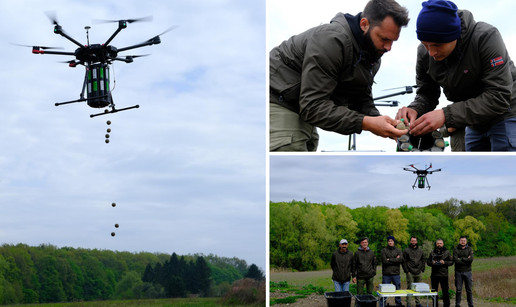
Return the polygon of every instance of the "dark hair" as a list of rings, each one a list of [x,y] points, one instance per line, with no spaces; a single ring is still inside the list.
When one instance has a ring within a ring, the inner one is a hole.
[[[416,240],[419,239],[415,236],[411,236],[410,241],[412,238],[416,238]]]
[[[361,18],[367,18],[369,22],[371,28],[379,25],[387,16],[391,16],[396,24],[400,27],[406,27],[409,21],[408,12],[406,8],[401,6],[394,0],[370,0],[366,5],[362,13]]]
[[[465,238],[467,241],[467,236],[461,236],[460,239]]]

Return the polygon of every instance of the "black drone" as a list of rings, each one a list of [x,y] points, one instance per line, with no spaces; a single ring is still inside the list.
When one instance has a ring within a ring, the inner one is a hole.
[[[403,168],[403,170],[408,171],[410,171],[417,175],[417,177],[414,183],[413,188],[414,189],[417,181],[417,184],[418,188],[423,189],[425,188],[425,180],[428,185],[428,191],[431,188],[428,181],[427,176],[428,174],[432,174],[434,172],[438,172],[442,169],[438,169],[430,171],[428,170],[433,167],[432,166],[431,162],[429,167],[423,170],[420,170],[416,168],[413,164],[407,166],[413,167],[412,168],[414,169],[407,168]]]
[[[118,28],[104,44],[89,44],[89,30],[92,27],[86,26],[87,40],[87,45],[81,44],[66,33],[56,19],[55,12],[45,12],[54,26],[54,33],[64,37],[79,47],[74,52],[50,51],[50,49],[64,49],[59,47],[27,46],[25,47],[32,47],[32,54],[45,54],[75,56],[75,60],[66,61],[70,67],[74,68],[78,65],[83,65],[86,69],[82,91],[78,100],[56,103],[55,106],[86,101],[89,107],[96,108],[111,108],[102,113],[89,115],[92,117],[131,109],[139,108],[139,105],[124,108],[120,109],[116,109],[112,98],[110,86],[110,65],[115,61],[120,61],[128,63],[132,63],[134,59],[146,55],[123,55],[119,58],[119,52],[162,43],[161,42],[160,36],[175,28],[176,26],[171,27],[162,33],[142,43],[126,47],[120,48],[110,45],[110,43],[120,31],[126,28],[129,23],[141,21],[152,21],[152,16],[135,19],[117,20],[97,20],[97,23],[114,22],[118,22]],[[87,98],[84,97],[84,93],[87,88]]]

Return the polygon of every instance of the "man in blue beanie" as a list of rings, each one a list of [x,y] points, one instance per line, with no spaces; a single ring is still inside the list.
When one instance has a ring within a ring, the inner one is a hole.
[[[430,0],[422,3],[423,7],[418,16],[416,27],[417,36],[421,43],[418,49],[416,72],[416,80],[419,88],[414,102],[398,111],[396,119],[403,118],[410,123],[410,133],[415,136],[420,136],[431,132],[445,125],[452,138],[452,143],[458,140],[453,133],[465,128],[465,151],[516,151],[516,68],[511,60],[499,31],[493,26],[483,22],[476,22],[471,12],[464,10],[458,10],[454,2],[441,0]],[[449,101],[453,103],[441,109],[435,110],[439,102],[441,87]]]
[[[400,266],[403,260],[402,255],[402,251],[395,246],[395,236],[388,236],[387,240],[388,246],[382,249],[381,253],[382,265],[382,284],[394,284],[397,290],[401,290]],[[396,306],[402,306],[401,297],[395,297]],[[384,307],[384,301],[380,299],[380,307]]]

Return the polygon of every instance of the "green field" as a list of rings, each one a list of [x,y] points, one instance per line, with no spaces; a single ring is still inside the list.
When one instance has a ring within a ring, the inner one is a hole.
[[[105,301],[85,302],[63,303],[39,304],[22,305],[26,307],[78,307],[82,306],[87,307],[131,307],[135,306],[142,307],[214,307],[226,306],[220,303],[220,298],[179,298],[177,299],[159,299],[143,300]],[[246,305],[230,305],[233,307],[242,307]]]
[[[483,301],[488,306],[500,306],[494,303],[504,303],[510,306],[516,306],[516,256],[510,257],[502,257],[475,259],[472,265],[474,286],[473,289],[475,300]],[[331,270],[322,270],[324,271],[301,272],[271,272],[270,277],[270,281],[275,283],[285,281],[291,287],[296,287],[300,288],[304,286],[311,285],[318,287],[322,287],[328,292],[334,291],[334,286],[331,278],[332,274]],[[449,268],[449,279],[450,289],[455,290],[454,281],[454,267]],[[423,282],[430,284],[430,277],[431,269],[427,267],[423,276]],[[375,286],[381,283],[381,266],[379,266],[377,272],[374,282]],[[406,279],[405,274],[401,273],[402,285],[402,289],[406,287]],[[465,302],[465,291],[463,291],[464,297],[463,301]]]

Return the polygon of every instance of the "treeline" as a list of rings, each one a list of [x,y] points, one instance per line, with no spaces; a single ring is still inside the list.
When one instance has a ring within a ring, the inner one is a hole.
[[[336,205],[324,203],[318,204],[305,201],[270,202],[270,267],[281,267],[304,271],[323,269],[329,268],[332,253],[337,249],[338,243],[343,237],[350,242],[349,249],[355,252],[359,246],[354,241],[363,236],[369,237],[369,246],[379,258],[381,249],[387,245],[386,238],[390,235],[396,236],[398,247],[403,249],[407,247],[411,235],[417,236],[419,243],[428,254],[434,246],[435,239],[442,238],[447,248],[451,249],[458,244],[458,240],[461,235],[468,235],[468,244],[472,246],[477,257],[505,256],[516,255],[516,199],[505,200],[501,199],[487,203],[476,201],[465,202],[452,198],[441,203],[435,203],[423,208],[409,207],[405,205],[395,209],[379,206],[375,207],[367,206],[351,209],[341,204]]]
[[[258,271],[258,275],[262,273],[254,264],[248,266],[245,260],[199,254],[180,256],[173,254],[141,252],[137,253],[65,247],[61,248],[48,244],[33,247],[23,244],[13,245],[5,244],[0,247],[0,304],[38,303],[84,301],[89,301],[128,298],[156,298],[185,296],[189,294],[201,296],[222,296],[230,291],[232,283]]]

